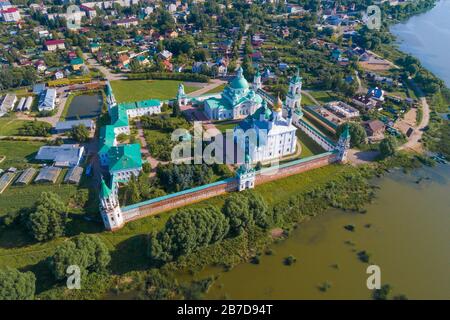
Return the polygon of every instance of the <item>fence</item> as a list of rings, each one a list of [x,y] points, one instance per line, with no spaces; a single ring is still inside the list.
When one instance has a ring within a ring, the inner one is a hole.
[[[231,178],[221,181],[156,198],[121,208],[126,222],[136,220],[146,216],[149,216],[197,202],[229,192],[237,191],[237,178]],[[328,152],[302,159],[293,161],[271,168],[264,168],[256,173],[255,185],[257,185],[283,178],[330,164],[337,161],[336,153],[334,152]]]

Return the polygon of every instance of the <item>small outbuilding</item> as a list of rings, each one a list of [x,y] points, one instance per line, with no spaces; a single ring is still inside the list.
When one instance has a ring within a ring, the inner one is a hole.
[[[57,180],[62,170],[62,169],[57,167],[51,166],[47,167],[45,167],[41,169],[38,175],[34,181],[36,183],[56,183]]]
[[[28,168],[21,173],[19,177],[16,181],[15,184],[20,185],[26,185],[30,183],[37,172],[37,170],[31,167],[32,168]]]
[[[73,167],[68,170],[64,179],[64,183],[77,184],[77,186],[80,182],[82,176],[83,170],[83,168],[79,166],[74,166],[76,167]]]

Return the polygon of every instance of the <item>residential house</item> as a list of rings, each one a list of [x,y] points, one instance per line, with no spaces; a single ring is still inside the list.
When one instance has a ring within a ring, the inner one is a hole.
[[[101,45],[99,43],[95,42],[91,43],[90,44],[90,49],[91,53],[95,53],[99,51],[101,47]]]
[[[162,59],[163,60],[171,60],[171,59],[173,55],[171,52],[167,50],[164,50],[159,53],[158,54],[158,58]]]
[[[55,80],[63,79],[65,76],[63,71],[59,70],[55,72],[54,76]]]
[[[55,51],[59,49],[60,50],[65,50],[65,41],[63,40],[46,40],[44,43],[45,46],[47,51]]]
[[[126,54],[121,54],[118,58],[118,67],[121,68],[128,68],[130,63],[130,57]]]
[[[0,11],[0,14],[4,22],[16,22],[20,21],[21,17],[19,10],[16,8],[11,7],[11,8],[4,9]]]
[[[34,63],[35,69],[36,67],[37,72],[42,73],[46,71],[47,69],[47,67],[44,61],[42,60],[38,60]]]
[[[377,101],[381,101],[380,102],[384,101],[384,91],[378,87],[376,87],[368,90],[367,96],[368,96]]]
[[[83,59],[78,57],[73,59],[70,62],[71,67],[73,71],[79,71],[82,67],[84,64]]]
[[[122,19],[114,20],[113,23],[114,25],[122,27],[129,28],[133,26],[137,26],[139,24],[139,20],[136,18],[124,18],[126,19]]]
[[[370,141],[378,141],[384,139],[384,133],[386,128],[384,123],[382,121],[378,120],[372,120],[365,122],[365,124],[364,124],[368,137]]]
[[[89,19],[92,19],[96,17],[97,15],[97,13],[95,9],[82,4],[82,5],[79,6],[80,10],[84,11],[86,15]]]

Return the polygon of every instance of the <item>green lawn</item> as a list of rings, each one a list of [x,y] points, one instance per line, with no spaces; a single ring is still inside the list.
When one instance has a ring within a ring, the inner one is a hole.
[[[26,166],[30,162],[34,161],[34,156],[40,147],[44,145],[44,142],[30,141],[14,141],[0,140],[0,155],[6,156],[6,159],[0,163],[0,168],[7,168],[13,166],[19,168]]]
[[[4,117],[0,118],[0,136],[11,136],[18,135],[19,133],[19,129],[26,123],[31,122],[33,121],[15,119],[17,118],[14,116],[7,116],[9,117]]]
[[[301,99],[301,104],[304,106],[312,105],[316,105],[314,101],[311,100],[308,96],[304,94]]]
[[[303,158],[319,154],[325,152],[325,150],[313,140],[302,131],[299,128],[296,132],[297,137],[301,144],[302,148],[301,154],[301,158]]]
[[[336,94],[330,91],[310,91],[309,93],[316,99],[320,102],[322,103],[326,103],[331,101],[340,100],[339,96]]]
[[[25,186],[17,186],[12,184],[0,195],[0,217],[10,212],[15,212],[23,208],[28,208],[32,206],[41,193],[50,191],[58,194],[65,203],[67,203],[71,196],[75,194],[77,187],[73,185],[59,183],[55,184],[36,184],[32,183]],[[60,181],[64,178],[65,172],[62,172],[59,178]]]
[[[115,81],[112,81],[111,84],[115,97],[119,103],[124,102],[130,102],[151,99],[156,99],[167,100],[175,97],[180,83],[182,81],[170,80],[119,80]],[[198,90],[200,87],[188,86],[185,85],[185,92],[188,93]]]

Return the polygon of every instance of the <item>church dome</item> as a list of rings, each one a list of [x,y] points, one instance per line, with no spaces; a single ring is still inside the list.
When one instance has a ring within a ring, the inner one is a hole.
[[[241,67],[237,71],[237,75],[230,83],[230,87],[234,89],[240,90],[249,88],[249,85],[247,81],[243,75],[243,71]]]
[[[274,105],[274,111],[279,112],[282,110],[283,104],[283,103],[279,96],[278,97],[276,103]]]

